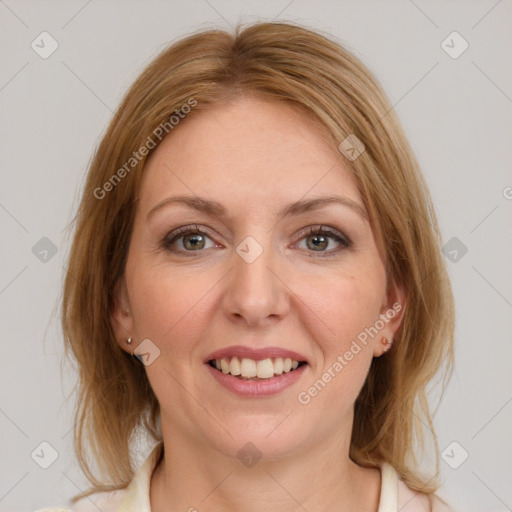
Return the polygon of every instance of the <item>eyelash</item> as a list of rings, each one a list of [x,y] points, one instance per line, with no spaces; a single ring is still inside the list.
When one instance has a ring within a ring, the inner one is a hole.
[[[311,257],[315,257],[326,258],[335,256],[342,250],[352,247],[352,241],[345,235],[330,227],[321,225],[309,226],[306,230],[301,233],[299,242],[311,235],[326,235],[339,243],[342,246],[329,251],[319,251],[316,255],[311,254]],[[168,252],[186,254],[187,257],[196,257],[193,252],[202,252],[202,250],[194,251],[188,251],[172,249],[171,245],[181,238],[189,234],[199,234],[211,238],[208,233],[200,229],[196,224],[192,226],[184,226],[166,235],[160,243],[161,247]],[[314,253],[317,251],[310,251],[309,252]]]

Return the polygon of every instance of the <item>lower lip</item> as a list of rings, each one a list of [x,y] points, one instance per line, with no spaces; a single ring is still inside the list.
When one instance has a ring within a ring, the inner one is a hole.
[[[243,397],[255,398],[271,396],[279,393],[285,389],[291,386],[298,381],[306,369],[307,365],[305,364],[292,371],[268,379],[254,380],[243,380],[229,374],[226,374],[213,368],[209,363],[205,363],[207,369],[210,373],[223,387],[236,394]]]

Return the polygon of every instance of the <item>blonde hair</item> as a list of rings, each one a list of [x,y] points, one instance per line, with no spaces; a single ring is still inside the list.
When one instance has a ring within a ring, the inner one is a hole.
[[[78,396],[75,421],[75,448],[80,465],[93,486],[87,493],[126,487],[134,475],[132,446],[136,435],[141,429],[161,441],[158,423],[159,405],[141,364],[121,349],[115,339],[110,319],[117,288],[123,274],[144,164],[154,148],[139,152],[134,161],[134,151],[149,146],[164,125],[166,134],[177,128],[169,122],[172,115],[190,104],[188,116],[248,94],[264,99],[282,101],[306,112],[312,121],[322,126],[335,147],[352,134],[366,147],[357,159],[344,161],[361,191],[375,233],[383,248],[389,285],[401,286],[406,294],[403,321],[392,350],[383,357],[373,359],[368,377],[356,402],[350,457],[361,466],[376,467],[384,460],[392,465],[410,488],[432,495],[438,488],[438,449],[427,399],[427,386],[440,371],[448,378],[453,368],[454,307],[451,289],[440,247],[441,239],[434,209],[420,169],[396,116],[380,85],[361,61],[340,44],[314,31],[289,23],[275,22],[236,27],[234,35],[216,29],[194,34],[175,42],[155,58],[131,86],[105,133],[91,163],[76,220],[76,228],[64,285],[62,320],[67,355],[75,358],[78,368]],[[431,430],[436,449],[436,475],[421,476],[416,467],[422,444],[424,423]],[[97,467],[97,474],[88,457],[88,448]]]

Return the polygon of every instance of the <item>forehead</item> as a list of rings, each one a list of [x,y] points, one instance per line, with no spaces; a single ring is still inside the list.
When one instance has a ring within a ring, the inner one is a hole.
[[[158,147],[147,162],[142,183],[141,200],[148,208],[171,194],[188,194],[211,197],[244,211],[251,207],[258,209],[267,208],[270,202],[277,205],[296,201],[304,197],[332,194],[339,194],[361,203],[359,192],[337,149],[327,135],[310,116],[282,102],[261,100],[252,98],[243,98],[230,103],[198,112],[183,121]]]

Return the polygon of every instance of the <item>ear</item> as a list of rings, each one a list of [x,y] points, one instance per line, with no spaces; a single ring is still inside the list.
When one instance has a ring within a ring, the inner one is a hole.
[[[406,306],[406,295],[403,287],[397,285],[393,285],[388,288],[386,296],[381,307],[380,316],[379,327],[382,327],[376,335],[373,350],[374,357],[379,357],[391,349],[404,318]]]
[[[134,322],[130,307],[125,281],[123,276],[116,286],[114,304],[110,315],[111,325],[117,342],[123,350],[131,354],[132,353],[126,340],[134,335]]]

